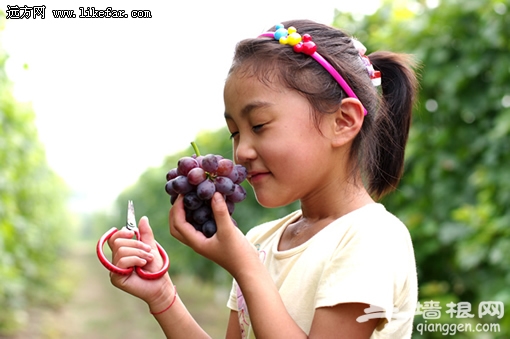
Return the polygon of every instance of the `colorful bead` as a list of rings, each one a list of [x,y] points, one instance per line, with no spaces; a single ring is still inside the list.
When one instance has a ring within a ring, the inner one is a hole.
[[[311,56],[312,54],[316,52],[316,44],[312,41],[312,37],[308,34],[304,34],[302,37],[302,42],[301,42],[293,47],[294,51],[298,53],[303,53]]]
[[[288,32],[287,29],[284,28],[283,24],[278,24],[275,26],[276,30],[274,33],[274,38],[279,41],[282,37],[286,37],[288,36]]]
[[[295,27],[289,27],[288,32],[288,36],[280,38],[279,41],[282,44],[293,46],[301,42],[302,38],[300,34],[297,31]]]

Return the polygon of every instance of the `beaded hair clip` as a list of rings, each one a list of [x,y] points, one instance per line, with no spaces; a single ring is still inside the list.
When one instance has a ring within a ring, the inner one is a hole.
[[[287,29],[281,24],[277,24],[275,32],[265,32],[258,37],[269,37],[278,41],[282,44],[290,45],[296,53],[303,53],[310,56],[325,68],[337,82],[349,97],[360,100],[344,79],[334,67],[316,51],[316,44],[312,41],[312,37],[308,34],[300,35],[294,26]],[[380,84],[380,72],[374,70],[367,56],[363,55],[366,50],[361,54],[360,46],[355,44],[356,47],[360,53],[360,57],[365,65],[374,85]],[[367,115],[367,111],[363,105],[364,115]],[[352,40],[364,47],[358,40]]]
[[[355,48],[357,49],[361,59],[366,68],[369,75],[374,86],[380,86],[381,84],[381,72],[374,69],[374,68],[370,61],[369,57],[365,55],[365,54],[367,50],[365,46],[359,41],[355,39],[352,39]]]

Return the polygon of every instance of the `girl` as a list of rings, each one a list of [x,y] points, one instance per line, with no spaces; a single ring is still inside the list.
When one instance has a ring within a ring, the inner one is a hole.
[[[224,88],[225,118],[232,137],[235,161],[248,168],[248,179],[260,204],[266,207],[278,207],[300,200],[302,208],[286,217],[255,227],[245,236],[232,223],[222,196],[218,193],[213,197],[212,206],[218,230],[213,238],[206,238],[185,221],[182,197],[177,199],[169,214],[170,232],[174,237],[224,268],[235,278],[228,306],[231,310],[226,338],[410,338],[417,299],[417,276],[412,243],[407,228],[380,204],[375,201],[395,188],[402,174],[404,153],[417,84],[410,57],[387,52],[378,52],[365,56],[363,46],[341,31],[315,22],[301,20],[286,22],[255,38],[240,41]],[[111,274],[113,285],[146,301],[168,338],[208,338],[185,308],[169,276],[151,281],[140,279],[135,273],[128,277]],[[132,240],[133,232],[119,231],[108,241],[113,253],[113,263],[122,268],[140,266],[149,271],[159,270],[161,262],[148,221],[144,216],[139,223],[142,241]],[[380,77],[383,90],[375,88]]]

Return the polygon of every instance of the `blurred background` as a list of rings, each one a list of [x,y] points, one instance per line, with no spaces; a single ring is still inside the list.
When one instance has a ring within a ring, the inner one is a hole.
[[[10,1],[0,7],[0,338],[163,338],[163,334],[143,303],[111,287],[106,270],[98,263],[94,248],[97,240],[107,229],[124,225],[127,199],[134,200],[137,216],[148,215],[157,238],[171,257],[171,273],[188,308],[215,339],[224,336],[228,312],[225,306],[231,279],[222,269],[195,254],[169,235],[167,217],[170,202],[164,190],[166,172],[175,166],[179,158],[193,153],[189,143],[196,140],[202,152],[231,156],[231,146],[223,119],[223,86],[237,40],[255,36],[276,23],[289,19],[308,18],[344,29],[364,43],[369,51],[389,50],[414,54],[420,63],[421,87],[407,151],[405,176],[398,190],[381,201],[407,224],[413,238],[419,274],[421,313],[416,316],[413,338],[510,338],[510,308],[510,57],[509,0],[363,0],[356,3],[338,0],[278,4],[264,0],[246,3],[235,1],[182,1],[177,3],[118,1],[73,3],[49,0],[44,3]],[[243,230],[298,208],[297,204],[277,209],[261,209],[248,186],[248,199],[237,206],[234,216]],[[118,11],[146,10],[150,18],[105,19],[93,18],[56,19],[52,10],[73,10],[77,16],[88,7],[103,9],[109,6]],[[8,6],[45,6],[45,18],[6,19]],[[447,305],[470,305],[473,318],[462,318],[449,311],[467,310]],[[479,317],[480,304],[494,302],[493,313]],[[452,326],[473,324],[473,331],[452,331]],[[438,319],[429,317],[435,306],[440,306]]]

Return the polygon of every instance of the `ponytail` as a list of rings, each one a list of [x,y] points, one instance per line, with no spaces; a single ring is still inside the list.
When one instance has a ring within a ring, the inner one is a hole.
[[[403,173],[404,163],[404,153],[410,127],[412,111],[417,93],[418,84],[416,75],[413,69],[417,65],[412,57],[408,55],[389,52],[374,52],[368,56],[375,69],[382,73],[382,101],[374,122],[371,135],[367,141],[371,144],[368,148],[371,154],[365,160],[365,169],[368,191],[377,199],[394,190],[397,186]]]

